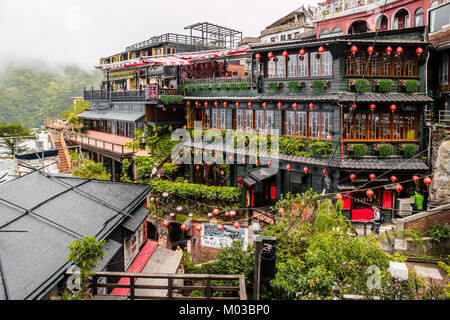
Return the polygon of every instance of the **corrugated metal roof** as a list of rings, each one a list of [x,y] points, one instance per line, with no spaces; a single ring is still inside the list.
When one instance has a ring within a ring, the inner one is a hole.
[[[2,212],[0,226],[1,231],[22,230],[28,232],[0,232],[0,253],[2,260],[3,272],[8,288],[9,299],[23,300],[36,298],[61,275],[65,272],[67,267],[68,244],[72,241],[86,235],[95,236],[99,239],[105,239],[110,232],[124,221],[126,215],[134,215],[150,191],[149,186],[57,176],[35,172],[0,185],[0,211]]]

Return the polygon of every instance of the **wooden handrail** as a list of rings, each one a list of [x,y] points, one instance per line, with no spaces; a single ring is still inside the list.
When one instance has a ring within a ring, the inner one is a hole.
[[[94,146],[103,150],[113,151],[114,152],[122,154],[128,154],[135,153],[136,150],[134,148],[129,148],[124,145],[123,145],[108,141],[92,137],[88,135],[77,133],[69,133],[69,135],[66,134],[66,139],[71,140],[73,140],[77,142],[83,143],[83,141],[87,139],[87,145],[89,145]],[[107,144],[111,146],[111,148],[106,148]],[[127,149],[131,152],[125,152],[126,150]],[[95,144],[90,143],[91,141],[95,143]],[[116,150],[119,149],[118,151]]]

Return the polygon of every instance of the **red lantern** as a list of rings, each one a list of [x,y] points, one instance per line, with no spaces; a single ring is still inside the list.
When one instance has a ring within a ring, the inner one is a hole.
[[[307,53],[306,52],[304,49],[301,49],[299,52],[300,55],[303,56]]]
[[[318,49],[319,53],[321,54],[325,52],[325,48],[322,46],[321,45]]]
[[[401,47],[397,47],[396,52],[398,54],[402,54],[403,52],[403,48]]]
[[[391,179],[392,183],[395,183],[397,181],[397,177],[393,176],[391,176],[390,181]]]
[[[200,166],[198,165],[196,165],[196,169],[199,170],[200,168]]]
[[[261,163],[262,162],[258,159],[256,162],[256,163],[258,167]]]
[[[350,174],[350,178],[352,182],[356,179],[356,175],[354,174]]]
[[[270,161],[269,160],[267,164],[269,168],[270,167],[272,166],[272,162]]]
[[[395,187],[395,189],[399,194],[403,189],[403,188],[401,184],[397,184]]]
[[[357,105],[355,104],[353,104],[352,107],[355,111],[357,107]]]
[[[175,217],[175,213],[170,213],[170,215],[172,218]]]
[[[392,52],[393,50],[390,46],[386,48],[386,51],[389,56]]]
[[[298,104],[296,103],[295,103],[292,105],[293,109],[297,109],[298,108]]]
[[[286,50],[281,54],[286,58],[290,55],[289,54]]]
[[[255,57],[258,61],[259,60],[261,59],[261,54],[257,53]]]
[[[353,45],[350,50],[352,53],[353,54],[357,54],[355,53],[359,50],[358,49],[357,47]]]
[[[164,108],[162,109],[164,112],[168,110],[167,109],[166,107],[162,107]]]
[[[422,53],[423,55],[423,49],[419,47],[419,48],[416,49],[416,52],[419,57]]]
[[[209,219],[210,218],[213,216],[212,212],[209,212],[208,215]]]
[[[428,177],[427,176],[424,180],[424,183],[428,186],[430,186],[432,183],[432,179]]]
[[[204,102],[204,106],[207,107],[209,106],[209,102]]]
[[[189,108],[191,106],[191,102],[189,101],[187,101],[186,104]]]
[[[285,209],[284,208],[280,208],[278,212],[279,212],[279,215],[284,215],[285,213]]]
[[[374,191],[370,189],[366,191],[366,195],[370,198],[372,198],[374,195]]]
[[[394,104],[390,106],[390,110],[393,112],[395,112],[397,108],[398,107]]]
[[[226,211],[228,212],[225,212],[225,216],[228,217],[230,216],[230,212]]]
[[[274,57],[274,54],[271,52],[268,53],[268,58],[271,59]]]
[[[372,112],[376,109],[376,105],[375,104],[371,104],[369,107]]]
[[[196,105],[198,107],[200,104],[197,100],[195,103],[195,107]]]
[[[235,222],[234,224],[234,228],[239,229],[240,227],[240,223],[239,222]]]
[[[230,210],[230,216],[232,217],[236,216],[236,211],[232,210],[231,212]]]
[[[343,197],[342,196],[339,192],[335,197],[337,201],[343,200],[342,199]]]
[[[167,221],[167,220],[163,222],[163,226],[167,228],[167,226],[168,228],[170,224],[169,221]]]
[[[208,152],[204,152],[204,156],[207,157],[208,157]]]
[[[312,110],[315,108],[315,105],[312,103],[309,104],[309,109]]]
[[[218,230],[221,231],[224,229],[223,225],[219,224],[217,227]]]
[[[372,54],[374,50],[373,46],[369,46],[367,49],[367,52],[370,54]]]
[[[372,181],[373,180],[376,178],[375,174],[370,174],[369,177]]]
[[[172,112],[176,112],[176,108],[171,109],[174,111]]]
[[[234,161],[234,156],[229,156],[229,158],[228,158],[230,162]]]
[[[203,228],[202,225],[197,225],[196,229],[198,232],[202,231]]]
[[[220,210],[218,209],[214,209],[213,212],[214,215],[219,215],[220,214]]]
[[[415,183],[416,183],[421,179],[417,176],[413,176],[412,178]]]
[[[263,108],[267,108],[268,104],[265,102],[262,104]]]
[[[180,228],[183,232],[187,230],[187,226],[184,224],[183,225],[182,224]]]
[[[280,101],[277,105],[278,108],[282,108],[283,105]]]
[[[214,103],[215,107],[218,107],[219,106],[219,102],[215,101]]]
[[[326,169],[323,170],[323,175],[326,176],[329,174],[328,170]]]
[[[289,163],[286,167],[287,170],[291,170],[292,168],[292,167]]]
[[[249,102],[248,105],[249,108],[252,108],[253,105],[252,102]]]
[[[228,107],[228,102],[224,102],[223,105],[225,108]]]
[[[236,102],[235,106],[236,104],[236,108],[239,108],[240,106],[240,102]]]
[[[309,173],[310,169],[308,167],[304,167],[304,173],[307,174]]]

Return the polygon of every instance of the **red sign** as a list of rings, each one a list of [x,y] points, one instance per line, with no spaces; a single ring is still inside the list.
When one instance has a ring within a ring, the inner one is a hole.
[[[146,99],[158,99],[159,97],[159,91],[158,93],[159,88],[158,85],[152,84],[154,85],[149,85],[147,86],[146,95]]]

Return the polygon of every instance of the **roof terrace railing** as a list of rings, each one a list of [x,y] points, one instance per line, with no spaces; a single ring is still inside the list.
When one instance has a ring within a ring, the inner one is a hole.
[[[92,137],[88,135],[75,132],[66,131],[64,134],[64,139],[76,144],[93,147],[106,151],[108,151],[119,154],[124,155],[129,155],[134,154],[137,150],[133,148],[129,148],[124,145],[113,142]]]
[[[220,46],[221,42],[213,39],[208,39],[200,37],[180,34],[170,33],[162,35],[153,37],[149,39],[138,43],[133,45],[126,48],[126,51],[130,51],[135,50],[152,45],[152,44],[168,42],[193,46],[211,48],[211,47],[218,48],[225,48],[225,45]]]
[[[146,89],[129,90],[109,91],[105,89],[95,90],[94,89],[88,90],[84,89],[84,100],[89,101],[139,101],[154,100],[155,98],[151,97],[151,98],[146,95]],[[159,95],[182,95],[181,91],[177,89],[168,89],[159,87],[158,90]]]

